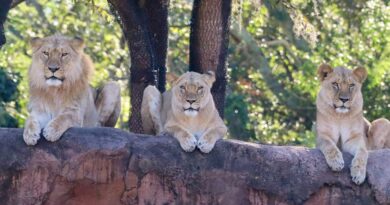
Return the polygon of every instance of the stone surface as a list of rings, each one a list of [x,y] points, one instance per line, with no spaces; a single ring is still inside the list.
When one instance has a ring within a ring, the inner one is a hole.
[[[327,166],[324,158],[318,150],[299,147],[287,147],[261,145],[232,140],[219,141],[212,153],[202,154],[197,150],[192,153],[184,153],[177,142],[169,136],[153,136],[137,135],[116,129],[108,128],[73,128],[66,132],[60,141],[53,143],[47,142],[42,138],[36,147],[27,147],[22,140],[22,129],[0,129],[0,204],[21,205],[59,204],[68,205],[76,204],[80,205],[151,204],[256,204],[260,205],[275,204],[355,204],[390,204],[390,150],[383,150],[370,153],[367,172],[368,178],[363,185],[357,186],[351,181],[348,168],[352,157],[345,153],[346,167],[339,173],[332,172]]]

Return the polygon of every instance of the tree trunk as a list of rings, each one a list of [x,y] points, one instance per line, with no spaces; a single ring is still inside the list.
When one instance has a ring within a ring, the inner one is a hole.
[[[158,83],[157,87],[161,93],[165,91],[166,77],[166,64],[168,41],[168,14],[169,0],[145,0],[145,11],[146,9],[149,25],[149,30],[151,34],[151,42],[154,49],[155,55],[155,64],[158,74]]]
[[[191,24],[190,47],[190,57],[189,61],[190,71],[193,71],[203,73],[209,70],[216,72],[216,81],[213,86],[211,91],[217,108],[221,117],[224,117],[224,110],[225,94],[227,81],[226,62],[228,51],[229,30],[231,7],[231,0],[194,0]]]
[[[6,40],[4,32],[4,24],[6,20],[8,12],[10,8],[12,1],[13,0],[2,0],[0,7],[0,49],[6,42]]]
[[[160,83],[157,85],[161,92],[165,90],[165,64],[167,44],[167,35],[168,31],[167,24],[167,18],[168,0],[160,0],[157,2],[151,0],[140,2],[133,0],[123,1],[125,0],[108,0],[114,10],[120,18],[121,24],[129,47],[131,59],[130,78],[131,115],[129,125],[131,131],[137,133],[142,133],[142,129],[141,114],[140,114],[143,92],[146,86],[156,84],[154,71],[159,72]]]

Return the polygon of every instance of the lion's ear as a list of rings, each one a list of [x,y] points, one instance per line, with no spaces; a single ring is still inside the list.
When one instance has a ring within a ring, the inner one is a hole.
[[[177,80],[179,77],[179,76],[171,72],[167,72],[166,75],[166,80],[169,84],[173,85]]]
[[[208,71],[202,75],[205,76],[206,81],[209,85],[211,87],[213,83],[214,83],[216,79],[215,77],[215,73],[212,71]]]
[[[41,47],[43,43],[43,39],[36,37],[35,37],[31,39],[30,42],[31,47],[35,49],[40,47],[40,45]]]
[[[183,79],[185,74],[183,74],[179,76],[176,76],[176,78],[172,79],[171,84],[172,87],[177,85],[179,82],[180,81]],[[188,73],[187,71],[186,73]]]
[[[365,68],[361,66],[356,67],[353,71],[353,73],[356,77],[360,83],[362,83],[366,80],[367,76],[367,72]]]
[[[76,50],[80,50],[84,49],[84,43],[83,39],[79,37],[76,37],[72,39],[71,42],[71,46]]]
[[[333,68],[329,65],[324,63],[325,64],[321,64],[318,68],[318,69],[317,73],[319,78],[321,82],[331,73],[333,72]]]

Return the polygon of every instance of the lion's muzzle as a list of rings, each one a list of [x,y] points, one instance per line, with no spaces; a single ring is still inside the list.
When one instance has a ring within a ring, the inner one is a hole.
[[[199,112],[199,108],[196,108],[191,107],[187,108],[184,108],[183,110],[185,115],[190,116],[188,117],[193,117],[197,116],[198,112]]]

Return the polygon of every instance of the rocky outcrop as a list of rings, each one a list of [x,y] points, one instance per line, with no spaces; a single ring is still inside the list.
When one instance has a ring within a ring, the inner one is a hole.
[[[176,141],[169,136],[153,136],[137,135],[116,129],[106,128],[73,128],[66,132],[60,141],[51,143],[41,139],[37,146],[29,147],[24,144],[21,129],[0,129],[0,204],[21,205],[52,205],[89,204],[93,205],[138,204],[289,204],[390,204],[390,150],[383,150],[370,153],[367,173],[368,177],[364,184],[357,186],[351,181],[348,167],[337,173],[333,172],[328,168],[322,155],[318,150],[299,147],[286,147],[261,145],[232,140],[219,141],[211,153],[203,154],[198,151],[191,153],[183,152]],[[350,164],[351,156],[345,153],[346,165]]]

